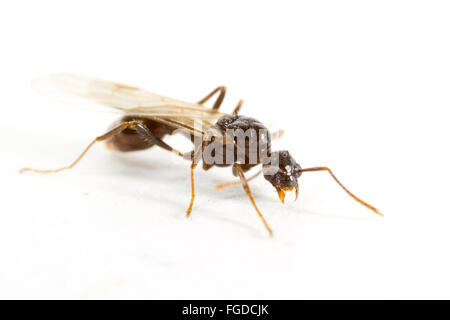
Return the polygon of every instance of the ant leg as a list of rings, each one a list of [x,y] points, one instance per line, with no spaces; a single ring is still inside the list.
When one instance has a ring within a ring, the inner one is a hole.
[[[175,149],[169,145],[159,138],[155,137],[152,133],[145,125],[138,121],[133,129],[145,139],[160,147],[177,155],[183,158],[184,158],[183,153]]]
[[[194,177],[194,171],[196,167],[196,163],[193,161],[191,164],[191,198],[189,206],[186,212],[186,217],[188,218],[190,217],[193,206],[195,196]]]
[[[72,163],[67,166],[62,167],[57,169],[45,170],[29,168],[23,168],[18,172],[21,173],[26,171],[30,171],[38,173],[55,173],[73,168],[85,155],[95,143],[106,140],[120,133],[128,128],[134,129],[146,139],[157,145],[178,155],[183,157],[183,154],[177,150],[174,149],[168,145],[158,138],[153,136],[149,130],[141,123],[137,121],[129,121],[123,123],[111,130],[105,134],[95,138]]]
[[[240,180],[236,181],[231,181],[219,184],[215,186],[215,189],[218,190],[225,188],[242,184],[242,181]],[[248,182],[259,176],[262,172],[262,170],[260,170],[252,176],[248,178],[247,177],[247,182]]]
[[[197,150],[194,149],[191,153],[192,159],[191,168],[190,166],[191,178],[191,198],[189,206],[186,212],[186,217],[188,218],[190,217],[193,206],[195,195],[195,194],[194,171],[197,165],[200,160],[203,153],[204,143],[202,142],[201,146],[198,148],[196,148]]]
[[[219,91],[220,91],[220,93],[214,104],[212,108],[214,110],[218,110],[220,107],[224,99],[226,91],[226,87],[224,86],[219,86],[210,93],[204,98],[197,102],[197,103],[202,105],[204,103],[210,99],[213,95]]]
[[[232,114],[234,115],[238,115],[239,112],[242,106],[243,102],[242,98],[241,101],[240,99],[237,105],[233,111]]]
[[[236,170],[241,180],[244,189],[251,202],[258,214],[263,223],[270,235],[271,236],[273,236],[273,233],[262,214],[257,207],[254,199],[248,184],[248,181],[245,176],[244,173],[239,164],[234,164],[233,166]]]
[[[71,164],[67,166],[56,169],[50,170],[44,170],[29,168],[23,168],[18,172],[21,173],[27,171],[31,171],[39,173],[54,173],[73,168],[84,156],[95,143],[101,141],[105,140],[111,137],[120,133],[124,130],[136,126],[137,121],[131,121],[129,122],[125,122],[103,135],[95,138]]]
[[[271,138],[274,139],[279,139],[284,135],[285,131],[282,129],[280,129],[276,131],[271,133]]]

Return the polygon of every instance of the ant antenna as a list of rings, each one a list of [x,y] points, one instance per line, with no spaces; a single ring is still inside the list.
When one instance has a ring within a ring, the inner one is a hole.
[[[321,171],[328,171],[328,172],[332,177],[346,193],[358,202],[373,211],[377,214],[381,216],[385,216],[380,212],[376,208],[362,200],[349,191],[336,177],[331,170],[327,167],[313,167],[311,168],[301,169],[296,171],[296,173],[308,172]]]

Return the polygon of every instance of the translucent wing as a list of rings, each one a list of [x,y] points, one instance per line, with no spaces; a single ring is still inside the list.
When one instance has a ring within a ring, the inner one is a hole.
[[[117,112],[143,117],[150,118],[181,128],[185,128],[191,130],[195,127],[210,127],[219,118],[225,114],[205,107],[195,103],[191,103],[163,96],[141,89],[118,83],[78,75],[61,73],[63,74],[54,74],[41,77],[33,81],[33,87],[42,93],[67,104],[74,104],[78,106],[103,106]]]

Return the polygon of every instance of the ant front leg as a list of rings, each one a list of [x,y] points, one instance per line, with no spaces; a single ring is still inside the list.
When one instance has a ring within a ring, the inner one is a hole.
[[[257,212],[265,227],[271,236],[273,236],[273,233],[271,229],[266,221],[264,217],[256,205],[255,201],[251,192],[250,188],[248,184],[248,180],[247,180],[241,167],[239,164],[234,164],[233,166],[236,170],[239,176],[244,189],[251,202],[253,206]]]
[[[226,87],[224,86],[219,86],[210,93],[204,98],[197,102],[197,103],[201,105],[208,101],[211,97],[219,91],[220,91],[220,93],[214,104],[212,108],[214,110],[218,110],[220,107],[224,99],[226,91]]]

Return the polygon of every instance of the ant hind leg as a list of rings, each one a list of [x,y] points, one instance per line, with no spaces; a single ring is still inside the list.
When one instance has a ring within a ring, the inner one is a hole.
[[[172,152],[176,154],[181,157],[184,155],[179,151],[171,147],[164,142],[160,139],[154,136],[148,128],[140,122],[135,120],[122,123],[105,134],[95,138],[83,151],[72,163],[66,166],[60,168],[54,169],[45,169],[45,170],[26,167],[21,169],[19,173],[30,171],[38,173],[56,173],[65,170],[72,169],[86,154],[95,143],[99,142],[104,141],[124,131],[125,129],[130,128],[135,130],[143,137],[149,141],[162,148]]]

